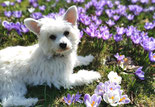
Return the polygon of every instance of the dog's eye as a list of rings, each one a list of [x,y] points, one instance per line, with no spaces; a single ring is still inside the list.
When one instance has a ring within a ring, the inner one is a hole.
[[[54,35],[50,35],[50,37],[49,38],[53,40],[57,39],[56,38],[56,36]]]
[[[69,31],[65,31],[64,34],[66,36],[70,35],[69,34]]]

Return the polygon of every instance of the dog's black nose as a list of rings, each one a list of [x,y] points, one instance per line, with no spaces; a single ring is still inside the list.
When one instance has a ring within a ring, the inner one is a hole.
[[[66,43],[60,43],[59,46],[63,49],[65,49],[67,45]]]

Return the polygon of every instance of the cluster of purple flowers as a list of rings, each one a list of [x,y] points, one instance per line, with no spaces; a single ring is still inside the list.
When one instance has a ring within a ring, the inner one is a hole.
[[[104,101],[107,103],[110,103],[111,106],[116,106],[122,104],[127,104],[131,101],[130,100],[127,96],[128,95],[121,95],[123,94],[123,90],[121,90],[121,86],[116,83],[108,81],[107,81],[104,83],[100,82],[99,85],[98,84],[95,90],[95,94],[99,95],[97,96],[102,96]]]
[[[89,1],[86,5],[85,3],[85,8],[80,7],[78,8],[79,14],[79,22],[80,22],[86,26],[86,28],[82,30],[91,37],[103,38],[103,40],[107,40],[111,38],[113,35],[114,40],[118,42],[119,41],[123,40],[123,33],[124,35],[127,31],[128,35],[132,29],[131,30],[132,26],[128,31],[128,28],[120,27],[116,27],[116,34],[112,35],[114,34],[108,33],[110,32],[108,28],[106,26],[106,33],[102,31],[100,31],[100,27],[101,29],[103,28],[102,24],[103,22],[100,18],[101,15],[105,12],[109,18],[110,19],[104,22],[110,27],[115,26],[116,22],[117,21],[119,20],[121,16],[125,16],[128,20],[133,20],[135,16],[139,15],[142,11],[143,13],[144,8],[143,8],[140,6],[135,4],[126,6],[119,3],[121,2],[119,1],[112,2],[108,0],[106,1],[101,0],[97,1],[98,0],[91,0],[93,1]],[[138,34],[134,33],[137,35],[131,36],[131,38],[135,44],[139,44],[141,38]],[[91,8],[89,7],[95,7],[95,15],[87,15],[87,10]],[[146,23],[145,29],[153,29],[155,24],[153,23]],[[155,9],[152,5],[149,9],[145,9],[146,10],[151,10],[151,11],[155,10]],[[147,3],[147,1],[142,0],[139,2],[143,3]],[[133,1],[131,1],[135,3],[139,1],[139,0]],[[109,9],[105,9],[106,5]],[[116,8],[115,9],[112,7],[116,6]],[[129,12],[129,13],[127,12],[128,10]],[[153,1],[152,2],[153,4]]]
[[[8,11],[4,11],[4,15],[7,17],[11,17],[12,16],[16,18],[21,18],[22,16],[22,11],[12,11],[14,12]]]
[[[130,11],[134,13],[134,15],[139,15],[143,10],[143,8],[141,6],[137,5],[130,5],[128,6]]]
[[[143,4],[148,4],[149,2],[149,0],[131,0],[132,3],[136,3],[139,2]],[[151,0],[153,4],[154,2],[155,4],[155,0]]]
[[[70,2],[78,3],[82,3],[86,0],[66,0],[67,3],[72,3]]]
[[[19,35],[20,35],[21,37],[22,33],[27,33],[29,31],[24,24],[19,22],[13,23],[14,22],[3,21],[2,24],[4,27],[5,28],[9,31],[14,30],[16,30]]]
[[[100,104],[102,100],[102,96],[103,98],[103,100],[107,103],[108,103],[112,106],[116,106],[122,104],[126,104],[130,103],[130,100],[127,95],[123,95],[123,90],[121,90],[121,86],[119,84],[121,83],[121,79],[123,79],[119,76],[118,76],[116,72],[111,71],[108,75],[109,81],[105,81],[105,83],[100,82],[96,87],[95,91],[94,89],[94,93],[91,97],[89,94],[85,94],[84,97],[84,102],[87,107],[98,107]],[[83,101],[79,100],[81,96],[81,95],[77,94],[75,95],[79,97],[76,97],[73,95],[68,94],[66,99],[66,97],[64,97],[64,99],[65,103],[69,105],[73,102],[73,103],[78,102],[83,103]],[[138,73],[137,71],[136,73]]]

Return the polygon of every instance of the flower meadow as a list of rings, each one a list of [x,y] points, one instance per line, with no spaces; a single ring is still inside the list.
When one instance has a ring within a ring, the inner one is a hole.
[[[36,107],[45,106],[45,107],[50,106],[74,106],[81,107],[116,106],[128,106],[151,107],[155,106],[155,36],[155,0],[8,0],[0,0],[0,50],[8,46],[13,46],[20,45],[24,46],[31,45],[37,43],[37,37],[27,29],[23,23],[23,19],[30,17],[36,19],[44,18],[45,17],[54,18],[58,15],[63,15],[67,8],[73,5],[76,5],[78,9],[78,26],[81,31],[79,37],[82,39],[79,45],[78,54],[82,55],[86,55],[91,54],[95,57],[94,61],[88,66],[82,66],[74,69],[76,73],[80,68],[87,69],[98,71],[103,77],[99,80],[87,85],[79,87],[73,87],[73,89],[64,89],[58,90],[53,87],[51,88],[45,85],[43,86],[29,87],[28,91],[29,93],[25,96],[31,97],[35,96],[39,98],[39,101]]]

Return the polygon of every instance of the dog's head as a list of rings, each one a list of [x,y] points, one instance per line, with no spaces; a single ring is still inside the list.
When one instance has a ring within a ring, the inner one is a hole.
[[[76,51],[77,50],[77,46],[80,40],[79,37],[80,34],[78,29],[77,26],[77,19],[78,15],[77,14],[77,10],[76,6],[71,6],[62,17],[58,17],[54,19],[48,18],[43,18],[39,20],[37,20],[30,18],[25,19],[24,22],[27,28],[31,31],[38,36],[39,42],[39,47],[41,48],[45,55],[51,56],[56,55],[67,55],[71,53],[72,51]]]

